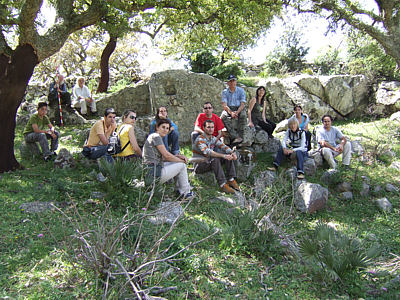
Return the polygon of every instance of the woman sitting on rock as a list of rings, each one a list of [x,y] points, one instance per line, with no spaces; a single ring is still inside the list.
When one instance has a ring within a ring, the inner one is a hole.
[[[151,134],[155,132],[155,127],[157,122],[163,119],[165,119],[169,120],[171,125],[171,129],[169,133],[164,137],[163,138],[164,147],[174,155],[176,155],[180,153],[179,146],[179,134],[177,125],[174,124],[168,117],[168,111],[166,107],[165,106],[161,106],[157,108],[157,109],[155,118],[153,120],[150,125],[150,134]],[[168,149],[171,144],[171,150]]]
[[[248,114],[249,122],[249,127],[253,128],[257,125],[261,127],[265,131],[268,133],[269,138],[272,138],[274,136],[272,134],[276,126],[274,122],[266,118],[265,114],[266,108],[266,100],[265,102],[266,91],[265,87],[261,86],[256,90],[256,97],[252,98],[249,104]]]
[[[169,152],[164,145],[163,138],[168,135],[171,126],[170,119],[160,119],[155,126],[155,132],[149,135],[143,147],[143,158],[145,165],[148,169],[147,178],[154,180],[155,178],[159,178],[161,183],[165,182],[174,177],[177,192],[178,192],[183,200],[188,200],[194,197],[195,193],[190,191],[190,186],[189,184],[186,165],[188,160],[185,156],[178,154],[174,155]]]
[[[299,121],[295,118],[289,118],[289,129],[286,131],[285,136],[278,151],[277,157],[274,161],[274,168],[269,167],[268,170],[274,171],[277,170],[281,163],[284,156],[293,160],[297,159],[297,179],[304,179],[304,172],[303,165],[304,161],[308,156],[306,145],[306,135],[305,131],[299,130]],[[287,142],[288,138],[290,141],[291,147],[290,151],[287,147]]]
[[[306,131],[306,135],[307,141],[306,140],[307,151],[310,151],[311,149],[311,133],[308,128],[309,118],[309,117],[307,114],[303,113],[302,107],[299,105],[295,105],[293,111],[294,111],[294,115],[290,118],[295,118],[298,120],[299,126],[300,129]]]
[[[136,112],[133,110],[125,110],[122,116],[123,123],[117,128],[117,132],[120,138],[121,142],[121,146],[123,151],[117,155],[125,160],[136,160],[142,157],[142,152],[138,144],[135,136],[134,127],[136,119]]]

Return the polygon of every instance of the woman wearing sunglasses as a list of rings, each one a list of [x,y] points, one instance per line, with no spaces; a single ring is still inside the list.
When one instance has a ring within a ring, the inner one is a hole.
[[[122,116],[123,122],[117,129],[117,132],[120,138],[121,142],[121,147],[124,148],[122,152],[117,155],[125,160],[135,160],[142,157],[142,152],[138,144],[135,136],[134,127],[136,119],[136,112],[133,110],[125,110]]]

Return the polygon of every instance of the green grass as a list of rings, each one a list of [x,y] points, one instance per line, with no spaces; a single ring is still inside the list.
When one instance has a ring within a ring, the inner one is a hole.
[[[354,199],[350,201],[340,200],[335,184],[327,186],[329,190],[328,209],[313,215],[306,215],[291,209],[290,191],[282,184],[264,191],[269,194],[264,203],[288,195],[285,201],[277,206],[270,219],[282,229],[277,239],[280,244],[280,249],[261,254],[236,241],[231,248],[221,247],[222,234],[217,234],[203,242],[181,253],[177,258],[185,259],[174,262],[173,267],[177,268],[170,277],[157,283],[158,275],[146,280],[145,285],[176,286],[177,290],[160,295],[169,299],[262,299],[266,297],[273,299],[400,299],[400,286],[389,287],[388,282],[395,277],[396,271],[382,278],[374,278],[364,271],[353,274],[345,282],[333,281],[317,282],[309,266],[289,247],[289,243],[297,243],[320,222],[335,224],[342,233],[360,238],[367,246],[378,241],[385,249],[381,257],[376,260],[376,266],[391,271],[400,268],[400,260],[391,261],[400,251],[400,194],[383,192],[379,195],[371,194],[365,198],[358,195],[363,176],[369,177],[371,187],[391,183],[400,188],[400,172],[388,167],[392,159],[379,160],[380,153],[389,149],[396,154],[394,159],[400,160],[399,124],[383,119],[374,121],[366,120],[355,120],[335,122],[350,139],[361,138],[371,162],[365,163],[352,160],[352,171],[340,173],[341,179],[353,184]],[[101,191],[100,184],[89,176],[93,169],[81,165],[72,170],[61,170],[53,168],[53,163],[45,163],[41,160],[21,160],[17,149],[22,141],[22,126],[16,129],[15,150],[16,157],[26,169],[2,174],[0,181],[2,235],[0,237],[0,298],[19,299],[100,299],[102,294],[101,285],[92,271],[79,268],[73,264],[71,237],[77,229],[56,210],[40,214],[26,213],[20,209],[20,204],[36,201],[48,201],[69,203],[61,209],[72,220],[78,219],[73,204],[89,227],[95,228],[106,207],[105,200],[93,198],[90,192]],[[212,212],[216,210],[231,211],[230,206],[210,201],[217,193],[217,187],[207,186],[190,174],[191,183],[198,195],[190,205],[183,220],[159,247],[164,250],[173,243],[167,254],[171,254],[198,240],[205,238],[217,228],[222,229],[224,225],[217,220]],[[146,253],[155,240],[167,232],[168,226],[157,226],[144,222],[142,233],[141,252]],[[125,205],[110,208],[110,218],[119,219],[128,211],[132,213],[140,212],[142,207],[138,200],[130,194],[120,195]],[[252,185],[257,175],[273,162],[270,154],[258,154],[258,164],[247,182],[239,183],[247,197],[253,197]],[[73,135],[73,140],[59,146],[76,153],[80,150],[84,137],[77,137],[73,132],[76,127],[60,128],[61,136]],[[372,201],[380,197],[387,197],[394,207],[394,212],[389,214],[379,212]],[[320,168],[314,177],[307,177],[307,181],[319,183],[324,170]],[[126,242],[133,242],[137,233],[137,228],[133,228],[126,238]],[[183,153],[190,156],[190,147],[184,147]],[[167,185],[166,194],[174,195],[171,187]],[[148,208],[160,201],[158,194]],[[374,235],[376,240],[369,240]]]

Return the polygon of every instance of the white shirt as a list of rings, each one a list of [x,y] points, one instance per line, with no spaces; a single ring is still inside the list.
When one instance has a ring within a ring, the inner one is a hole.
[[[90,92],[87,86],[83,85],[82,89],[78,86],[80,85],[75,85],[73,89],[73,98],[74,100],[78,100],[79,98],[79,96],[81,96],[85,98],[91,98]]]

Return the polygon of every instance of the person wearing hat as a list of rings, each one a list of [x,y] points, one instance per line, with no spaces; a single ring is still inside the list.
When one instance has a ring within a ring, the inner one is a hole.
[[[227,81],[229,87],[222,92],[222,100],[223,110],[221,116],[221,118],[230,136],[233,140],[232,144],[238,144],[243,142],[244,129],[246,125],[246,113],[244,109],[246,101],[246,95],[244,89],[237,87],[237,80],[235,75],[229,75]]]

